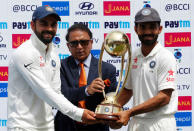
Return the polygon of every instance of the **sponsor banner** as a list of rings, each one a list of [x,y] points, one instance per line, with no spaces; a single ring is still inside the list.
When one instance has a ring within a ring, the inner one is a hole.
[[[184,110],[191,110],[192,108],[192,97],[190,96],[179,96],[178,99],[178,109],[179,111]]]
[[[30,12],[35,11],[38,6],[39,5],[23,5],[25,4],[20,5],[16,4],[18,5],[13,5],[13,9],[12,7],[14,13],[23,12]]]
[[[0,83],[0,97],[8,97],[7,86],[8,88],[8,83]]]
[[[70,56],[69,54],[64,54],[60,53],[58,54],[59,58],[60,59],[64,59]]]
[[[0,70],[0,81],[8,81],[8,67],[2,67],[1,65]]]
[[[191,45],[191,32],[178,32],[174,33],[165,33],[164,35],[165,39],[164,37],[165,41],[165,47],[190,47]]]
[[[1,126],[3,130],[3,127],[7,127],[7,120],[5,119],[0,118],[0,128],[1,130]]]
[[[126,29],[124,28],[129,29],[130,27],[130,22],[128,21],[121,21],[121,20],[117,22],[104,22],[104,28],[107,29],[119,29],[117,28],[122,29]]]
[[[15,29],[30,29],[31,28],[30,23],[32,22],[29,21],[27,22],[12,22],[12,28]]]
[[[80,4],[79,2],[78,8],[76,10],[79,8],[79,11],[75,11],[75,15],[79,15],[83,16],[88,15],[86,16],[90,15],[88,16],[97,15],[98,15],[98,11],[93,9],[96,7],[94,6],[96,5],[91,2],[81,2]]]
[[[66,22],[58,21],[58,29],[68,29],[69,27],[69,22]]]
[[[170,4],[166,4],[164,7],[166,11],[166,12],[177,11],[177,12],[181,11],[185,11],[190,10],[191,6],[190,3],[168,3]]]
[[[70,13],[69,8],[69,1],[44,1],[43,0],[42,5],[52,6],[51,7],[55,9],[58,14],[58,15],[63,16],[69,16],[69,11]]]
[[[0,49],[5,48],[8,46],[4,43],[4,37],[0,32]]]
[[[191,74],[191,68],[189,67],[180,67],[179,69],[178,67],[177,74],[180,75],[187,75]]]
[[[130,1],[104,1],[103,5],[104,9],[104,16],[130,16]]]
[[[177,20],[179,21],[174,20],[172,21],[165,21],[164,24],[165,26],[163,27],[168,28],[190,28],[191,26],[191,21],[189,20]]]
[[[0,29],[8,29],[8,26],[7,22],[0,22]]]
[[[31,34],[12,34],[12,48],[17,48],[18,47],[24,42],[30,38]]]
[[[100,27],[100,22],[96,21],[90,21],[86,22],[74,22],[74,24],[78,24],[79,23],[83,24],[89,28],[90,29],[99,29]]]
[[[177,127],[188,126],[192,126],[192,113],[190,112],[177,112],[175,115],[176,123]]]

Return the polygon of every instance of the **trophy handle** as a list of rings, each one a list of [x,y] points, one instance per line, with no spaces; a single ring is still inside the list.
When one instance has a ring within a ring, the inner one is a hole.
[[[104,50],[104,44],[103,42],[101,49],[100,55],[98,63],[98,73],[100,78],[102,78],[102,58]],[[103,89],[103,95],[106,100],[105,92]]]
[[[120,68],[121,71],[120,72],[119,79],[116,90],[115,95],[116,96],[118,92],[120,85],[120,83],[122,79],[123,74],[124,60],[124,56],[126,55],[122,55],[121,64],[121,70]]]
[[[117,101],[117,99],[119,96],[121,91],[124,87],[124,86],[126,83],[126,81],[128,77],[129,71],[130,73],[131,61],[131,49],[128,44],[128,52],[127,50],[128,54],[128,60],[126,66],[127,64],[127,68],[126,69],[128,70],[125,70],[125,76],[124,77],[122,86],[120,90],[119,94],[115,96],[115,98],[116,96],[115,101]],[[124,54],[122,57],[122,66],[121,64],[122,68],[121,66],[122,71],[121,69],[122,72],[120,73],[123,73],[124,57]],[[118,92],[119,87],[118,89],[119,86],[117,86],[117,89],[115,94],[117,94]],[[119,84],[120,86],[120,78],[119,80]]]

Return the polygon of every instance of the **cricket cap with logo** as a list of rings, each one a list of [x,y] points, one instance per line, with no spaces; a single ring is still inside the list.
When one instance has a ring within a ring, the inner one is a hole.
[[[146,8],[142,8],[140,11],[139,10],[135,16],[135,23],[139,23],[150,22],[161,22],[161,19],[158,12],[154,9],[150,7],[144,7]]]
[[[41,6],[37,8],[34,12],[32,16],[32,21],[38,20],[46,17],[50,15],[56,16],[56,19],[59,21],[61,21],[61,19],[59,15],[57,13],[52,7],[48,6]]]

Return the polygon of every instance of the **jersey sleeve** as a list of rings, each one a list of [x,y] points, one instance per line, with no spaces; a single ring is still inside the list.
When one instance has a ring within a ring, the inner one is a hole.
[[[62,112],[63,114],[67,115],[73,119],[77,121],[81,121],[82,115],[84,110],[75,106],[70,102],[60,93],[53,89],[49,83],[46,79],[41,69],[40,65],[33,54],[29,55],[25,55],[30,53],[24,53],[25,51],[23,52],[18,52],[14,54],[12,58],[13,60],[13,64],[16,66],[17,70],[21,73],[23,77],[27,82],[37,96],[41,99],[47,103],[51,106],[56,108]],[[59,68],[58,70],[57,68],[55,76],[58,78],[56,78],[54,86],[59,86],[55,88],[59,91],[60,89],[60,80]]]
[[[159,64],[158,68],[157,72],[158,70],[158,90],[171,89],[175,89],[176,87],[176,76],[177,66],[176,61],[173,55],[169,52],[170,53],[165,54],[163,58],[161,59]]]

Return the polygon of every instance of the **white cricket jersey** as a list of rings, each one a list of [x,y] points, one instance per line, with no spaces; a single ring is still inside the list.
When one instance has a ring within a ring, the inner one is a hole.
[[[83,113],[83,109],[77,107],[70,103],[61,93],[60,68],[60,61],[58,57],[55,53],[52,43],[49,44],[49,47],[47,53],[46,50],[47,46],[39,40],[35,34],[32,34],[31,38],[18,47],[14,52],[10,61],[9,68],[8,93],[8,120],[7,124],[8,128],[13,128],[17,127],[33,131],[50,131],[52,128],[54,131],[54,117],[52,113],[52,107],[55,107],[63,113],[68,116],[77,121],[82,121],[81,118]]]
[[[177,111],[178,101],[178,94],[177,94],[175,78],[177,66],[176,61],[172,53],[163,47],[162,47],[160,43],[159,42],[145,58],[142,53],[141,48],[137,49],[132,56],[132,62],[130,74],[128,80],[126,84],[126,88],[128,89],[132,89],[133,93],[133,106],[136,106],[142,103],[155,96],[159,93],[159,91],[166,89],[175,89],[172,93],[171,98],[169,104],[166,105],[154,111],[153,111],[146,113],[137,115],[134,117],[139,117],[152,118],[164,115],[168,115],[173,114]]]

